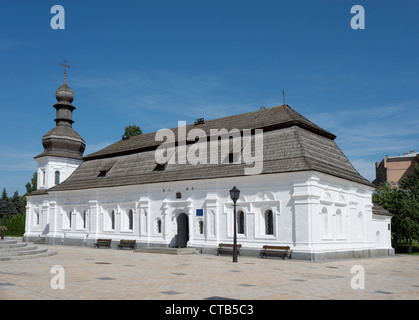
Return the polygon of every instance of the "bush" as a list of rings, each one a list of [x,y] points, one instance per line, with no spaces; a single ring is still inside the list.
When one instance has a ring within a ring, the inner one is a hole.
[[[25,221],[26,215],[24,214],[16,214],[11,217],[5,217],[4,222],[4,224],[7,229],[7,231],[3,234],[6,236],[23,236],[23,235],[25,231]]]
[[[408,253],[409,247],[410,246],[399,246],[401,245],[397,246],[397,249],[396,247],[395,253]],[[412,246],[412,250],[411,253],[419,253],[419,247]]]

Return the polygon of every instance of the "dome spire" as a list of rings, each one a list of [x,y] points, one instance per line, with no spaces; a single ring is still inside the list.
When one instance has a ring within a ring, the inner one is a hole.
[[[73,122],[72,117],[72,113],[75,108],[72,104],[73,100],[74,100],[74,96],[73,92],[67,84],[66,79],[67,81],[67,68],[71,68],[67,63],[66,59],[59,65],[64,66],[64,82],[61,87],[57,89],[56,94],[57,103],[53,106],[57,111],[57,117],[55,120],[58,126],[71,126]]]
[[[65,58],[63,62],[64,63],[60,63],[61,66],[64,66],[64,83],[66,83],[67,75],[67,68],[70,68],[70,65],[67,64],[67,60]]]
[[[69,67],[66,60],[59,65],[64,66],[64,83],[57,89],[56,94],[57,103],[53,106],[56,110],[56,126],[43,136],[42,143],[44,147],[44,152],[35,158],[40,158],[44,156],[51,156],[68,158],[81,160],[86,146],[85,142],[77,132],[72,127],[73,122],[72,117],[72,112],[76,109],[73,105],[74,96],[73,92],[67,84],[67,70]]]

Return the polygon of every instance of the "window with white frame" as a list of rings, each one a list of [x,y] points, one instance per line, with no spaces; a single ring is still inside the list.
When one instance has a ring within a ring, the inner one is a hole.
[[[204,233],[204,223],[202,219],[199,219],[198,222],[198,234],[203,235]]]
[[[267,209],[264,214],[265,226],[265,234],[268,235],[273,235],[274,233],[274,217],[273,213],[271,209]]]
[[[161,234],[162,232],[162,222],[160,218],[157,218],[156,221],[155,226],[156,224],[156,229],[155,227],[156,233]]]
[[[59,171],[55,171],[55,185],[58,185],[60,182],[60,173]]]
[[[63,228],[67,229],[71,229],[72,225],[72,211],[65,211],[63,215]]]
[[[322,234],[322,238],[325,239],[329,239],[330,237],[329,218],[329,214],[327,209],[325,208],[327,207],[323,207],[321,212],[321,216]]]
[[[35,225],[39,225],[40,223],[40,216],[39,209],[34,209],[35,219],[34,223]]]
[[[338,239],[342,239],[345,238],[344,225],[344,219],[342,211],[339,208],[336,212],[337,236]]]
[[[359,212],[358,215],[358,237],[361,238],[363,237],[363,232],[364,234],[363,227],[364,227],[363,216],[362,212]]]
[[[87,210],[85,210],[81,213],[82,227],[84,229],[86,229],[86,224],[87,214]]]
[[[115,212],[113,209],[110,213],[110,228],[111,230],[115,230]]]
[[[128,217],[127,215],[128,221],[127,221],[128,223],[128,230],[133,230],[133,211],[134,210],[130,209],[128,211]]]
[[[237,213],[237,233],[240,234],[245,234],[245,215],[243,211],[241,210],[240,209]]]

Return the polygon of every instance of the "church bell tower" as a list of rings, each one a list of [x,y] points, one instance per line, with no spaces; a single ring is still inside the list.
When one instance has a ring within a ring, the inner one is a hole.
[[[67,84],[67,70],[68,66],[66,60],[60,65],[64,66],[64,83],[57,89],[56,94],[57,103],[53,106],[56,110],[56,126],[44,135],[42,139],[42,143],[45,151],[34,158],[38,163],[38,179],[37,184],[38,190],[43,189],[48,189],[62,182],[70,176],[78,166],[82,163],[83,155],[86,146],[85,142],[77,132],[72,127],[73,122],[72,117],[72,112],[76,109],[72,104],[74,97],[73,92]]]

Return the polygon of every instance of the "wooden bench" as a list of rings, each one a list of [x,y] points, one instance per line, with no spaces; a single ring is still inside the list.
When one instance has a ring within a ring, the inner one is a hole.
[[[291,256],[291,251],[289,246],[276,246],[264,245],[262,251],[261,249],[260,256],[261,258],[266,257],[266,259],[268,255],[275,256],[279,256],[283,258],[283,259],[292,257]]]
[[[120,243],[118,245],[118,249],[122,249],[127,248],[134,249],[136,244],[136,240],[120,240]]]
[[[218,248],[217,251],[217,255],[221,255],[223,253],[227,252],[232,254],[233,252],[233,244],[230,244],[220,243]],[[241,244],[237,244],[237,254],[240,255],[240,249],[242,246]]]
[[[99,248],[103,246],[109,248],[110,248],[112,240],[110,239],[97,239],[97,242],[93,245],[95,245],[95,248]]]

